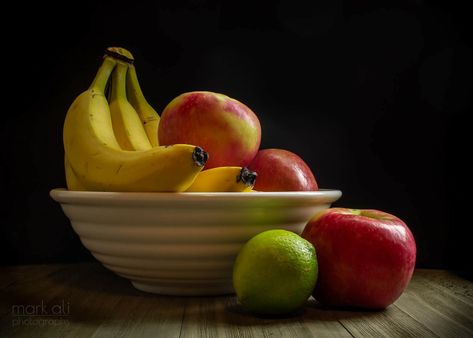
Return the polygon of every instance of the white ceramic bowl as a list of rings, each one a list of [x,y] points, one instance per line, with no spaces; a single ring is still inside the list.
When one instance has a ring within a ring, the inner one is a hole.
[[[213,193],[140,193],[84,192],[55,189],[50,192],[51,197],[59,203],[85,247],[107,268],[130,280],[137,289],[149,292],[172,295],[215,295],[232,293],[232,271],[234,259],[242,245],[256,234],[269,229],[286,229],[300,234],[308,220],[316,213],[327,208],[342,195],[340,190],[322,190],[314,192],[283,192]]]

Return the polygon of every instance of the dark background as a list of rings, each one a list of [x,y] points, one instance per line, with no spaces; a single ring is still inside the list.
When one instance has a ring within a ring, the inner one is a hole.
[[[12,103],[2,109],[1,130],[0,190],[2,194],[0,244],[2,265],[47,262],[69,262],[94,259],[81,244],[58,205],[48,195],[49,189],[65,186],[63,167],[62,126],[67,109],[75,97],[88,87],[101,61],[103,50],[109,46],[121,46],[132,50],[143,92],[159,113],[172,98],[183,92],[201,89],[222,92],[245,103],[255,111],[262,123],[262,147],[284,148],[298,153],[312,167],[321,188],[339,188],[344,194],[336,206],[380,209],[401,217],[412,229],[418,245],[418,266],[448,268],[471,273],[468,209],[466,196],[471,148],[467,146],[470,130],[466,117],[472,106],[472,38],[466,33],[471,27],[470,13],[465,6],[454,2],[398,1],[332,1],[316,1],[311,6],[295,1],[233,1],[229,2],[189,1],[182,5],[160,3],[152,5],[76,3],[28,5],[27,11],[19,4],[3,15],[11,16],[13,24],[4,27],[3,75],[9,82],[3,100]]]

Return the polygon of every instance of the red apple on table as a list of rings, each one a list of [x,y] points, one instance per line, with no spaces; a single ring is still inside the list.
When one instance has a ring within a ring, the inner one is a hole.
[[[259,120],[253,111],[241,102],[222,94],[204,91],[197,91],[182,94],[171,101],[165,108],[161,115],[158,132],[159,145],[169,145],[181,143],[197,145],[205,149],[209,153],[209,157],[205,169],[222,166],[237,166],[246,167],[254,157],[259,149],[261,138],[261,128]]]
[[[391,214],[375,210],[360,210],[341,208],[331,208],[322,212],[309,221],[301,236],[311,242],[316,249],[319,271],[319,277],[313,295],[318,301],[329,306],[352,307],[371,309],[383,309],[393,303],[402,293],[406,288],[412,276],[416,258],[416,245],[412,233],[404,222]]]
[[[254,189],[258,191],[314,191],[319,189],[315,178],[311,170],[301,157],[294,153],[283,149],[265,149],[259,151],[248,167],[252,170],[258,172],[258,177]]]

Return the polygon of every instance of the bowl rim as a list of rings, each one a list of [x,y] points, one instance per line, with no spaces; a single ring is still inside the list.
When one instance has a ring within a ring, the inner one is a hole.
[[[199,202],[205,203],[210,201],[213,202],[249,202],[253,201],[264,202],[289,202],[298,203],[305,202],[332,203],[338,200],[342,195],[341,190],[331,189],[320,189],[316,191],[265,192],[111,192],[89,191],[70,191],[64,188],[55,188],[50,191],[50,195],[52,199],[62,204],[138,204],[147,205],[162,202],[169,202],[173,203],[186,202],[192,203]]]

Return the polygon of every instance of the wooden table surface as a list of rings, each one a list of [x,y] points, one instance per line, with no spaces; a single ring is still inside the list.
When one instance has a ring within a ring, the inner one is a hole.
[[[439,270],[417,270],[406,292],[392,305],[383,311],[370,312],[323,309],[314,299],[309,299],[306,307],[296,315],[280,318],[258,318],[247,313],[238,303],[235,296],[205,297],[174,297],[149,294],[134,289],[128,281],[115,275],[96,263],[82,263],[62,265],[35,265],[0,268],[0,315],[0,337],[167,337],[358,337],[473,337],[473,283],[450,272]]]

